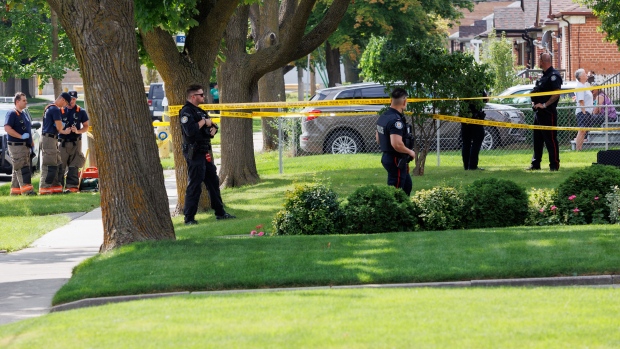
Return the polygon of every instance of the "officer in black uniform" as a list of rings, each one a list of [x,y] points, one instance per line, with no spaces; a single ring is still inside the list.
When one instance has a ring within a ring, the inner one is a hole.
[[[183,154],[188,164],[188,184],[186,192],[184,211],[186,225],[198,224],[195,218],[201,193],[201,185],[204,181],[209,195],[212,207],[218,220],[236,218],[224,210],[219,188],[219,179],[214,161],[210,154],[211,146],[210,140],[216,133],[218,129],[217,125],[210,120],[209,115],[198,106],[204,102],[204,93],[202,85],[190,85],[187,91],[187,101],[179,113],[183,139]]]
[[[21,92],[16,92],[14,99],[14,109],[6,114],[4,125],[4,129],[8,137],[7,144],[8,152],[12,162],[13,170],[10,195],[35,195],[31,181],[31,156],[34,145],[32,134],[32,120],[27,110],[27,98],[25,94]]]
[[[479,154],[485,135],[484,126],[476,124],[461,123],[461,136],[463,144],[462,149],[462,158],[465,171],[466,170],[483,170],[483,168],[478,168]],[[469,109],[472,119],[484,120],[486,116],[485,112],[473,103],[469,103]],[[482,91],[482,97],[488,97],[486,91]],[[483,101],[488,103],[488,98]]]
[[[410,196],[412,189],[412,181],[409,171],[409,162],[415,158],[415,153],[412,149],[414,140],[411,131],[411,125],[407,124],[406,119],[403,113],[406,108],[407,102],[407,92],[401,88],[395,88],[391,94],[391,104],[387,111],[380,116],[377,123],[376,139],[383,153],[381,163],[388,173],[388,185],[403,189],[406,194]]]
[[[541,170],[540,166],[543,150],[543,143],[546,147],[549,155],[549,166],[551,171],[558,171],[560,166],[559,151],[557,136],[557,130],[533,130],[534,142],[534,153],[529,170]],[[553,126],[557,126],[557,106],[560,94],[555,95],[535,96],[531,98],[532,102],[532,106],[536,114],[535,116],[534,125]],[[545,92],[561,90],[562,80],[560,73],[552,67],[552,56],[548,53],[542,53],[539,60],[539,64],[544,74],[536,81],[536,85],[531,92]]]

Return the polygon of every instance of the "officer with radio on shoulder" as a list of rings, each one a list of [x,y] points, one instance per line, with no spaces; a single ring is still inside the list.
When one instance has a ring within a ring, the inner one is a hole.
[[[552,67],[552,56],[548,53],[541,53],[539,61],[539,66],[543,71],[543,75],[537,80],[532,93],[543,92],[558,91],[558,94],[531,97],[532,103],[532,107],[535,113],[534,125],[553,126],[557,126],[558,117],[556,108],[560,97],[559,89],[561,91],[562,79],[560,73]],[[559,151],[557,136],[557,130],[538,130],[533,130],[534,142],[534,153],[531,162],[531,166],[526,170],[539,170],[543,152],[543,145],[545,145],[548,151],[550,171],[558,171],[560,166]]]
[[[388,173],[387,184],[403,190],[409,197],[412,190],[412,181],[409,171],[409,162],[415,158],[415,152],[413,151],[414,139],[412,132],[411,125],[407,124],[404,112],[406,108],[408,94],[403,88],[395,88],[391,94],[391,104],[387,111],[382,114],[377,121],[376,140],[379,145],[383,153],[381,163]]]
[[[216,167],[210,153],[211,149],[211,140],[218,131],[218,127],[209,117],[208,113],[198,106],[204,103],[204,93],[202,85],[190,85],[187,90],[187,101],[179,113],[183,140],[183,153],[188,165],[188,184],[186,191],[184,213],[186,225],[193,225],[198,223],[195,219],[201,194],[201,186],[203,182],[207,188],[212,208],[215,212],[217,220],[237,218],[226,212],[220,195],[219,180]]]

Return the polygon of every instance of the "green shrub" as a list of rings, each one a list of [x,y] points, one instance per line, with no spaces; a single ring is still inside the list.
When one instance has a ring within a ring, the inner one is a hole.
[[[436,187],[429,190],[421,190],[415,193],[413,198],[413,202],[418,208],[421,227],[424,230],[436,230],[459,229],[464,227],[464,200],[458,190],[452,187]]]
[[[509,180],[505,180],[492,178],[488,178],[475,181],[465,188],[466,226],[470,228],[502,227],[523,225],[528,215],[528,197],[524,188]]]
[[[416,206],[411,201],[404,191],[391,186],[384,186],[368,185],[359,188],[348,197],[347,202],[342,208],[345,218],[345,230],[348,233],[359,234],[366,234],[414,230],[417,222]]]
[[[274,229],[274,233],[278,235],[313,235],[332,234],[339,233],[342,226],[342,213],[340,209],[337,194],[332,190],[321,184],[297,185],[294,190],[286,192],[286,199],[283,210],[279,211],[276,215],[273,221]]]
[[[620,169],[612,166],[600,165],[594,165],[575,172],[562,183],[558,187],[558,199],[556,203],[561,212],[568,214],[569,219],[573,217],[582,215],[585,223],[600,223],[608,220],[610,210],[605,201],[606,194],[610,193],[613,187],[620,184]]]
[[[531,188],[528,197],[529,204],[528,205],[528,215],[525,224],[530,225],[553,225],[562,224],[562,217],[558,214],[558,210],[555,204],[557,197],[557,190],[553,189],[541,189]]]
[[[609,218],[611,223],[620,223],[620,190],[618,186],[613,186],[611,193],[606,194],[607,204],[610,210]]]

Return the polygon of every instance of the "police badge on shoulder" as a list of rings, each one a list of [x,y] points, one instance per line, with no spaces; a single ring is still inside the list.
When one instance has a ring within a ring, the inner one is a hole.
[[[187,123],[188,119],[188,117],[184,115],[185,116],[182,116],[180,120],[182,124],[183,122],[183,124]]]

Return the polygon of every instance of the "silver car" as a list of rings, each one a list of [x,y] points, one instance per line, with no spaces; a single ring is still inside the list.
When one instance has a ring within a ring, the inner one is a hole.
[[[342,153],[379,152],[379,147],[375,140],[376,122],[384,105],[352,105],[350,106],[336,106],[305,108],[303,112],[311,113],[350,112],[368,112],[368,115],[350,117],[344,116],[313,116],[303,117],[301,123],[302,133],[300,137],[300,148],[309,153],[319,154],[324,153]],[[389,98],[389,93],[385,91],[385,86],[375,83],[362,83],[323,89],[316,92],[311,101],[347,99],[362,99]],[[481,149],[487,150],[517,142],[525,142],[525,129],[509,128],[499,128],[486,126],[485,131],[485,138]],[[514,123],[524,123],[524,114],[516,108],[505,105],[487,103],[485,110],[487,120]],[[461,149],[460,128],[460,123],[448,122],[442,122],[439,133],[441,149]],[[430,148],[436,147],[434,141]]]
[[[11,175],[13,170],[12,163],[8,151],[8,137],[4,129],[5,117],[9,111],[13,110],[15,104],[0,103],[0,169],[0,173]],[[40,141],[40,134],[38,130],[42,127],[40,122],[32,122],[32,134],[34,145],[34,156],[31,160],[31,168],[33,172],[39,169],[39,165],[40,151],[39,147]]]

